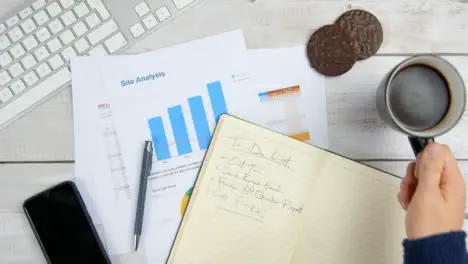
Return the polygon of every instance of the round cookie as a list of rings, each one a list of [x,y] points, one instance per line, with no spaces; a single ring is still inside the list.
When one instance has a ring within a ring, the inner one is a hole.
[[[357,56],[357,60],[367,59],[377,53],[383,41],[383,31],[380,21],[372,14],[363,10],[356,9],[345,12],[337,19],[336,24],[340,25],[343,30],[349,32],[350,36],[355,42],[355,52]]]
[[[311,37],[307,45],[307,54],[310,64],[310,66],[320,73],[326,76],[338,76],[345,73],[351,69],[356,61],[355,48],[354,42],[349,33],[343,30],[339,25],[334,24],[324,26],[315,31]]]

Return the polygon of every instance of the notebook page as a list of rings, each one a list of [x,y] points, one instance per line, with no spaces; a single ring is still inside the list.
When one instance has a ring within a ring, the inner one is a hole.
[[[397,195],[401,180],[395,177],[343,158],[330,153],[328,157],[322,164],[323,169],[320,175],[314,182],[314,190],[308,194],[309,198],[306,203],[303,216],[305,221],[294,259],[293,264],[325,263],[330,264],[376,264],[393,264],[402,262],[402,241],[405,237],[405,216],[397,200]]]
[[[304,199],[308,192],[307,184],[314,177],[311,168],[317,168],[317,174],[322,163],[321,156],[317,155],[313,159],[302,154],[298,149],[307,145],[298,142],[230,116],[224,115],[219,122],[202,168],[178,236],[172,252],[169,263],[200,263],[227,264],[290,263],[298,240],[301,220],[304,209]]]

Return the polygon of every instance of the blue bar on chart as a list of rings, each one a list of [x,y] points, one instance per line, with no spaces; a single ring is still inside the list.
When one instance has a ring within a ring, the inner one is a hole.
[[[148,120],[148,122],[154,146],[155,153],[157,157],[158,161],[159,160],[169,159],[171,156],[167,139],[166,134],[161,117],[156,117]]]
[[[216,123],[218,120],[220,115],[228,112],[225,99],[220,81],[215,81],[217,82],[208,83],[207,86],[209,96],[213,111],[214,116]]]
[[[203,103],[202,97],[200,96],[193,97],[189,98],[188,97],[188,101],[196,133],[200,150],[205,150],[208,146],[210,141],[211,135],[207,118]]]
[[[179,105],[172,107],[168,108],[168,112],[170,121],[172,127],[173,133],[175,140],[178,153],[180,155],[191,153],[192,151],[191,145],[185,120],[183,113],[182,107]]]

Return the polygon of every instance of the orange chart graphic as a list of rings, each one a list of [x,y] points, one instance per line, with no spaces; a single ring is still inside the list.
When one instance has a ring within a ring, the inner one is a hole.
[[[182,199],[180,209],[181,216],[183,216],[184,213],[186,209],[191,195],[193,190],[193,187],[192,187],[185,193]]]
[[[290,137],[303,142],[311,140],[311,135],[305,125],[305,120],[306,116],[300,106],[301,88],[299,85],[267,91],[262,92],[258,94],[261,103],[268,108],[268,112],[273,115],[277,115],[275,119],[267,121],[267,125],[273,129]]]
[[[293,86],[285,88],[269,91],[259,93],[258,95],[261,101],[267,100],[269,99],[273,99],[286,96],[293,95],[300,95],[300,86],[296,85],[297,86]]]
[[[290,137],[303,142],[311,140],[311,137],[309,132],[306,132],[302,133],[293,135],[289,135],[289,137]]]

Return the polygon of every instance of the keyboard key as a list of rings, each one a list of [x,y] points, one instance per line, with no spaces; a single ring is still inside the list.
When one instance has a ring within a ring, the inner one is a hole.
[[[77,19],[73,12],[71,11],[66,11],[61,17],[61,19],[65,26],[69,26],[74,23]]]
[[[55,70],[59,68],[65,64],[65,63],[61,57],[59,56],[61,55],[55,54],[49,61],[49,65],[53,68],[51,69]]]
[[[173,0],[173,2],[177,9],[181,9],[186,7],[187,6],[191,3],[195,1],[196,0]]]
[[[0,38],[0,51],[5,49],[9,47],[11,43],[7,36],[5,35],[1,35]]]
[[[32,6],[34,10],[37,10],[44,6],[45,6],[46,2],[46,0],[35,0],[37,1],[33,2]]]
[[[0,67],[4,68],[10,64],[13,60],[12,58],[8,52],[3,52],[5,53],[0,54]]]
[[[26,86],[22,80],[20,79],[18,80],[17,80],[12,83],[11,82],[10,89],[14,92],[12,93],[17,94],[23,91],[26,87]]]
[[[68,47],[62,51],[61,54],[64,59],[64,60],[68,62],[69,61],[73,58],[77,56],[76,52],[75,51],[72,47]]]
[[[40,26],[48,22],[50,19],[49,17],[44,10],[42,10],[40,11],[33,16],[35,17],[33,17],[36,23]]]
[[[50,94],[58,89],[68,82],[69,82],[71,78],[70,73],[66,67],[53,74],[46,78],[42,80],[42,82],[35,85],[26,91],[24,91],[22,95],[17,98],[1,109],[0,114],[0,123],[2,124],[7,122],[14,117],[37,102],[39,100]]]
[[[17,62],[13,64],[8,70],[10,74],[13,78],[15,78],[23,73],[24,71],[23,67],[21,66],[19,62]]]
[[[139,17],[142,17],[149,12],[150,12],[150,9],[145,1],[143,1],[135,6],[135,8],[134,8]]]
[[[36,33],[36,36],[39,41],[39,42],[43,43],[48,40],[51,36],[51,35],[48,29],[44,27],[44,28],[39,29]]]
[[[88,14],[89,12],[89,10],[87,6],[84,2],[80,2],[74,9],[74,10],[78,17],[81,18]]]
[[[28,18],[30,19],[26,19],[21,25],[21,27],[25,33],[29,33],[33,31],[37,28],[36,24],[34,23],[32,19]]]
[[[20,17],[21,18],[23,19],[27,17],[33,13],[33,10],[29,7],[27,7],[25,8],[18,13]]]
[[[60,0],[60,2],[63,8],[66,9],[75,4],[75,1],[73,0]]]
[[[141,24],[142,23],[138,22],[137,23],[130,27],[130,31],[135,38],[137,38],[144,34],[145,30]]]
[[[84,23],[80,21],[81,22],[79,22],[72,27],[73,30],[76,36],[78,36],[78,37],[83,35],[84,34],[88,31],[87,27]]]
[[[22,31],[19,27],[14,27],[10,32],[9,30],[8,35],[13,43],[14,42],[15,42],[22,38],[24,35]]]
[[[148,30],[155,27],[158,23],[158,22],[155,16],[151,14],[149,15],[142,20],[145,26]]]
[[[103,56],[108,55],[107,50],[101,45],[99,45],[97,46],[91,50],[90,49],[89,55],[96,56]]]
[[[9,27],[11,27],[17,24],[20,20],[18,16],[15,15],[6,20],[6,25]]]
[[[25,82],[28,86],[31,86],[37,82],[39,81],[39,79],[35,73],[36,72],[32,71],[23,76],[24,83]]]
[[[56,2],[55,2],[51,4],[46,8],[50,16],[50,17],[54,17],[61,13],[62,11],[62,10],[58,3]]]
[[[23,47],[19,42],[18,44],[14,45],[10,50],[10,52],[14,59],[18,59],[23,56],[26,52]]]
[[[105,20],[110,17],[110,15],[108,11],[101,1],[102,0],[87,0],[87,2],[91,8],[96,10],[99,14],[102,20]]]
[[[53,19],[48,25],[48,27],[52,34],[56,34],[61,31],[64,27],[62,23],[57,19]]]
[[[28,51],[32,50],[33,49],[38,46],[38,43],[35,37],[31,35],[30,36],[26,38],[22,41],[23,45],[26,49]]]
[[[50,68],[46,63],[44,63],[40,64],[36,69],[36,73],[40,76],[38,77],[42,78],[46,76],[51,73],[51,69]]]
[[[0,24],[0,33],[4,33],[6,30],[6,26],[4,24]]]
[[[157,10],[156,11],[156,16],[158,17],[159,21],[163,21],[167,19],[171,16],[171,14],[169,10],[165,5]]]
[[[123,47],[127,45],[127,41],[123,35],[123,34],[119,32],[110,38],[105,41],[104,43],[107,48],[111,54],[114,53],[119,50]]]
[[[91,44],[94,45],[100,41],[106,38],[112,34],[114,32],[118,30],[118,26],[116,24],[113,20],[108,21],[97,28],[96,28],[91,32],[89,33],[87,37]]]
[[[21,58],[21,62],[24,68],[28,70],[29,69],[35,66],[37,63],[36,59],[30,54],[27,54],[22,60]]]
[[[84,19],[86,22],[89,28],[93,28],[101,23],[101,21],[96,13],[94,13]]]
[[[13,96],[12,92],[7,88],[3,88],[5,89],[0,90],[0,101],[1,103],[5,103],[9,101]]]
[[[47,45],[47,46],[51,53],[53,53],[59,50],[63,47],[61,42],[57,39],[59,38],[54,38],[48,42]]]
[[[10,80],[11,82],[11,78],[7,71],[1,71],[0,74],[0,85],[4,85],[8,83]]]
[[[46,48],[43,46],[40,47],[34,51],[34,54],[37,60],[37,61],[41,61],[46,58],[50,55]]]
[[[85,38],[82,38],[73,44],[75,48],[78,52],[80,54],[84,53],[84,52],[90,48],[90,46],[88,42]]]
[[[63,44],[66,45],[67,45],[75,40],[75,37],[71,31],[72,30],[67,29],[67,30],[63,32],[60,34],[60,38]]]

